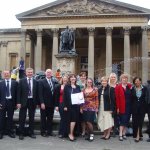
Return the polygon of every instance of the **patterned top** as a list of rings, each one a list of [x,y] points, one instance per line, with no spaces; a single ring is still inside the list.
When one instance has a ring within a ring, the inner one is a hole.
[[[92,91],[87,93],[84,89],[83,91],[84,95],[85,103],[81,106],[82,110],[87,111],[96,111],[97,113],[99,105],[98,94],[98,90],[95,89],[95,87]]]

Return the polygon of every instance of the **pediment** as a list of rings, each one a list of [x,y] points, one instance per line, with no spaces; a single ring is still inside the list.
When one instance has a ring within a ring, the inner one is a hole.
[[[126,3],[119,2],[112,0],[59,0],[59,2],[57,1],[53,3],[48,4],[42,8],[42,6],[36,9],[17,15],[17,18],[21,17],[51,17],[58,16],[56,17],[67,16],[87,16],[95,15],[122,14],[131,14],[146,13],[146,11],[150,13],[150,10],[135,6],[128,4],[124,5],[122,5]]]

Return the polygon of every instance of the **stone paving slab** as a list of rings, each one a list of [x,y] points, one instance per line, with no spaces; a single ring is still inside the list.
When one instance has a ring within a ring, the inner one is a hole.
[[[72,142],[67,139],[60,139],[56,136],[57,137],[42,137],[39,135],[38,134],[36,139],[32,139],[29,137],[24,137],[26,138],[22,141],[18,139],[18,135],[15,139],[11,139],[10,137],[6,136],[1,140],[0,141],[0,150],[149,150],[150,148],[150,143],[146,142],[147,136],[148,135],[144,134],[144,140],[142,141],[143,142],[135,143],[132,137],[128,137],[128,139],[127,140],[122,142],[118,140],[118,137],[111,137],[111,139],[106,141],[107,140],[104,140],[100,139],[100,135],[95,135],[95,138],[93,142],[89,142],[84,139],[85,138],[80,137],[79,136],[75,142]]]

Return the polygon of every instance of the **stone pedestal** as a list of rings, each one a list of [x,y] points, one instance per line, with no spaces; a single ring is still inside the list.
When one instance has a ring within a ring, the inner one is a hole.
[[[77,54],[72,55],[74,54],[63,53],[62,53],[55,55],[56,57],[56,63],[57,69],[60,69],[62,74],[66,74],[75,73],[76,75],[76,62]]]

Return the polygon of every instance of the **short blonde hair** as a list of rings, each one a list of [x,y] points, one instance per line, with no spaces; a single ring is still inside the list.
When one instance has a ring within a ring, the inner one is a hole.
[[[104,79],[105,80],[108,82],[108,77],[104,76],[102,77],[101,78],[101,83]]]
[[[127,78],[128,79],[129,78],[127,74],[123,74],[120,76],[120,80],[121,82],[122,78]]]

